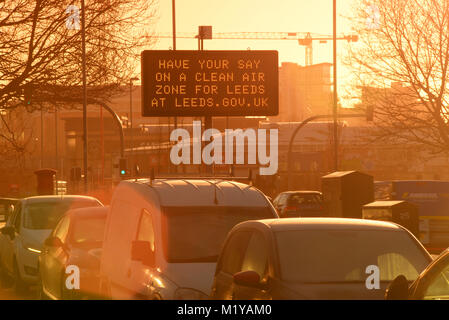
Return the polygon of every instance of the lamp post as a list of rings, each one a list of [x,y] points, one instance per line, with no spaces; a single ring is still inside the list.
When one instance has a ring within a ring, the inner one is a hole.
[[[133,147],[133,118],[132,111],[133,113],[132,106],[132,93],[133,81],[137,81],[140,79],[136,77],[134,77],[130,79],[130,84],[129,82],[130,88],[130,109],[129,113],[130,129],[130,149],[131,147],[130,156],[130,162],[131,172],[133,172],[133,154],[134,156]]]
[[[84,192],[88,192],[88,160],[87,127],[87,95],[86,72],[86,47],[85,24],[85,0],[81,0],[81,4],[82,18],[81,23],[82,33],[81,31],[82,39],[82,71],[83,93],[83,162],[84,184]]]

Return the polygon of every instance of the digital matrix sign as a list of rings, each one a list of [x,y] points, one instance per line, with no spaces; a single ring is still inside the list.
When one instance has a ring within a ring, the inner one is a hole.
[[[158,51],[148,50],[141,53],[142,82],[142,115],[147,117],[156,116],[269,116],[278,114],[278,51],[176,51],[170,50]]]

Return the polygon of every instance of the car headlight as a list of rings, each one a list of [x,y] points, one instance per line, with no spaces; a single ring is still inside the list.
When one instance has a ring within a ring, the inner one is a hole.
[[[209,296],[198,290],[190,288],[178,288],[175,292],[174,299],[179,300],[208,300]]]

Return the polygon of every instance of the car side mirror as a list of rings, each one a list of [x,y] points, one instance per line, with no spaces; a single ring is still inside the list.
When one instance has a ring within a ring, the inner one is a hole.
[[[3,235],[7,235],[11,237],[11,239],[13,239],[15,234],[15,230],[14,227],[10,226],[5,226],[7,227],[3,227],[0,231]]]
[[[250,270],[246,271],[242,271],[234,274],[233,277],[233,282],[238,285],[249,287],[260,287],[261,285],[261,280],[259,275],[257,272]]]
[[[63,247],[64,245],[60,239],[57,237],[51,236],[47,238],[44,243],[46,245],[44,246],[53,247]]]
[[[147,241],[146,241],[137,240],[132,242],[131,249],[131,259],[135,261],[140,261],[144,264],[149,266],[153,265],[155,260],[154,253],[151,247],[151,243]]]
[[[405,276],[403,275],[399,275],[390,283],[386,291],[385,295],[385,299],[388,300],[407,300],[409,297],[409,285],[407,280]]]

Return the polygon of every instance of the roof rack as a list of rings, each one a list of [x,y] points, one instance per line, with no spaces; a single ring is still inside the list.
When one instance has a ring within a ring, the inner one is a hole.
[[[243,180],[244,181],[248,181],[251,186],[253,185],[253,177],[252,170],[249,170],[249,175],[247,176],[241,176],[237,177],[232,175],[210,176],[197,176],[193,175],[189,176],[157,176],[156,178],[155,174],[154,169],[152,169],[150,175],[149,179],[151,180],[149,182],[151,186],[153,181],[153,180],[157,179],[174,180],[197,180],[195,179],[202,180],[222,180],[239,181]]]

